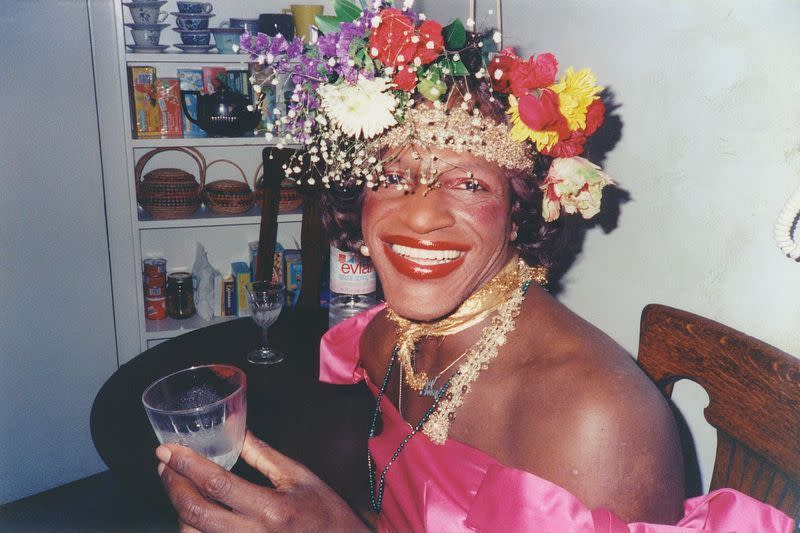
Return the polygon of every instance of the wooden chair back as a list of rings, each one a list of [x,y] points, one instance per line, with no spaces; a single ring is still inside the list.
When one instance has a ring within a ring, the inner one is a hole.
[[[725,487],[733,488],[780,509],[796,520],[800,511],[800,360],[770,345],[734,329],[695,314],[661,305],[650,304],[642,312],[638,364],[669,398],[675,381],[686,379],[696,382],[708,392],[709,403],[704,412],[705,418],[717,431],[718,442],[710,490]]]
[[[301,289],[297,304],[299,308],[308,309],[319,308],[322,275],[327,247],[321,220],[318,193],[300,188],[303,198],[303,217],[301,225],[301,255],[303,275]],[[262,151],[264,185],[257,265],[256,279],[262,280],[270,277],[277,235],[280,188],[284,173],[282,167],[294,153],[293,149],[280,149],[268,147]]]

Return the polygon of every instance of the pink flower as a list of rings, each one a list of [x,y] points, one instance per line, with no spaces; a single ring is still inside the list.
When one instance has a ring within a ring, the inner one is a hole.
[[[562,208],[566,214],[580,213],[584,219],[589,219],[598,213],[600,209],[603,186],[614,184],[613,180],[596,165],[581,157],[554,158],[544,183],[540,187],[544,194],[542,209],[542,216],[547,222],[551,222],[559,218]]]
[[[553,55],[549,53],[545,53],[538,56],[532,56],[526,61],[521,61],[517,63],[511,73],[511,91],[515,96],[520,97],[535,89],[540,89],[548,87],[554,83],[558,67],[557,61]]]
[[[392,80],[396,87],[397,88],[407,92],[412,91],[416,85],[418,80],[415,72],[406,67],[401,70],[398,70],[394,75]]]
[[[525,94],[519,98],[519,115],[521,120],[529,129],[537,131],[543,131],[548,130],[555,131],[558,127],[563,118],[559,110],[559,98],[556,93],[548,89],[543,89],[538,97],[532,94]]]

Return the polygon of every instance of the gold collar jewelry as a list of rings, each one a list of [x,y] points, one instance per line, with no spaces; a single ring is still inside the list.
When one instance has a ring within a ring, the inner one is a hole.
[[[443,337],[461,332],[481,322],[491,313],[505,302],[509,301],[513,293],[519,289],[523,277],[535,281],[541,285],[546,284],[546,267],[529,267],[519,258],[513,257],[496,276],[467,299],[449,316],[434,322],[418,322],[405,319],[389,308],[388,317],[396,326],[397,338],[398,360],[402,366],[406,383],[417,392],[424,388],[429,379],[425,372],[415,372],[412,360],[416,342],[425,337]]]

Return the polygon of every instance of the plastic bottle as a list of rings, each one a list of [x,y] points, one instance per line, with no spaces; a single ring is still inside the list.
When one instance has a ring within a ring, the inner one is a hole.
[[[370,260],[358,254],[339,250],[334,246],[330,247],[330,290],[329,313],[329,326],[333,326],[374,306],[377,302],[376,294],[377,282],[376,273]]]

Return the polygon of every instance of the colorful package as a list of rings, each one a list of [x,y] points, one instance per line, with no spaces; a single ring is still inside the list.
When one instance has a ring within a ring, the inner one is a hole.
[[[161,135],[162,126],[160,109],[158,105],[158,92],[156,72],[155,67],[147,66],[135,66],[129,68],[130,85],[132,104],[132,123],[135,135],[140,138],[147,137],[157,137]]]

